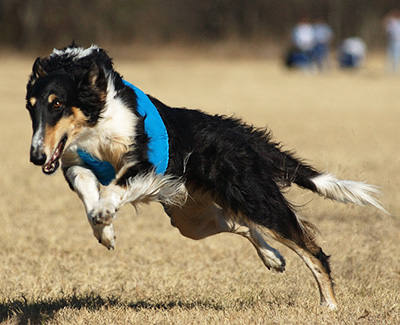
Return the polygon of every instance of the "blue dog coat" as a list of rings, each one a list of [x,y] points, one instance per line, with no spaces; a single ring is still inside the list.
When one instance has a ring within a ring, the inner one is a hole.
[[[89,153],[81,149],[78,149],[77,152],[80,157],[83,161],[85,165],[85,167],[91,169],[94,174],[101,184],[107,186],[115,177],[115,171],[113,166],[107,161],[102,161],[95,157]]]
[[[135,86],[124,80],[123,81],[124,84],[134,90],[137,98],[137,111],[144,119],[144,129],[149,138],[148,149],[148,159],[155,167],[156,174],[164,174],[168,166],[169,158],[169,140],[167,131],[162,119],[157,109],[146,94]],[[91,169],[99,181],[103,185],[108,185],[115,177],[115,171],[110,162],[100,160],[89,153],[79,148],[77,152],[87,168]]]

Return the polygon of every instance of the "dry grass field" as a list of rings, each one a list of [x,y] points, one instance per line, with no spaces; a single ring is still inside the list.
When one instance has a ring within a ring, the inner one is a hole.
[[[317,287],[311,273],[295,254],[276,243],[271,243],[286,257],[287,269],[284,274],[274,274],[266,269],[247,240],[231,234],[220,235],[200,241],[193,241],[181,236],[158,205],[143,206],[137,215],[131,206],[124,207],[116,220],[117,244],[115,251],[108,251],[96,241],[84,214],[83,206],[65,182],[61,172],[52,177],[43,176],[41,169],[29,163],[31,124],[24,106],[25,86],[34,58],[2,56],[0,62],[0,259],[0,322],[11,324],[129,324],[286,324],[290,323],[341,324],[400,323],[400,202],[398,198],[400,179],[400,78],[385,75],[381,58],[370,59],[365,70],[353,73],[334,70],[324,75],[306,75],[302,73],[285,71],[276,61],[255,59],[207,59],[203,58],[161,59],[134,62],[116,59],[116,68],[126,79],[170,105],[200,108],[210,113],[235,114],[256,125],[271,128],[276,139],[322,170],[331,172],[342,178],[367,181],[382,187],[382,201],[392,215],[384,215],[375,209],[341,205],[294,188],[286,194],[298,208],[299,214],[317,225],[320,231],[319,242],[331,259],[339,308],[333,312],[320,307]]]

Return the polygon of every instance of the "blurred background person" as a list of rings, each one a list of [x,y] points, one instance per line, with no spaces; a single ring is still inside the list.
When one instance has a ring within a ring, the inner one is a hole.
[[[305,69],[313,69],[313,55],[312,53],[315,46],[315,40],[313,27],[308,18],[304,17],[299,21],[293,29],[291,37],[293,46],[289,51],[286,58],[286,65],[289,67],[297,67]]]
[[[341,44],[339,48],[339,54],[338,58],[340,67],[342,68],[346,68],[350,69],[354,68],[358,68],[362,66],[365,60],[366,56],[366,45],[362,39],[358,37],[351,37],[344,40]]]
[[[385,16],[384,21],[384,26],[387,36],[388,40],[387,51],[387,67],[390,72],[395,74],[399,71],[400,59],[400,10],[396,9],[390,12]]]
[[[331,28],[324,20],[319,18],[320,19],[316,19],[312,26],[314,35],[314,43],[315,43],[313,51],[313,57],[319,70],[321,71],[325,70],[329,68],[329,55],[330,45],[333,38],[333,32]]]

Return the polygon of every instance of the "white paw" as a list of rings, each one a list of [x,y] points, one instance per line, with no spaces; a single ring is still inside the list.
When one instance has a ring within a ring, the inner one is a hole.
[[[268,251],[263,254],[259,254],[265,266],[269,269],[276,272],[283,272],[285,269],[286,264],[285,259],[281,256],[277,250],[275,250],[275,253]]]
[[[92,221],[94,225],[110,225],[115,217],[117,210],[115,206],[112,201],[113,200],[104,199],[100,199],[94,209],[92,210],[91,215]]]
[[[113,224],[105,225],[98,225],[92,224],[93,233],[98,240],[100,244],[101,244],[110,250],[113,250],[115,246],[115,240],[116,238],[114,230]]]
[[[283,272],[285,269],[286,263],[283,257],[281,256],[274,256],[274,258],[269,259],[269,265],[272,270],[278,272]]]

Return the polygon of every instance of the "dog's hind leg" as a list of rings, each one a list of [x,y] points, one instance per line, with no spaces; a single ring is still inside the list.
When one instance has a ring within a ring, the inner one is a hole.
[[[186,237],[193,239],[198,240],[223,232],[238,234],[249,240],[255,248],[260,258],[268,269],[272,269],[279,272],[283,272],[285,267],[285,262],[279,251],[268,245],[255,226],[251,223],[233,216],[214,203],[210,197],[204,194],[200,195],[192,193],[186,203],[182,207],[174,206],[164,206],[166,213],[170,216],[172,225],[179,229],[180,233]]]
[[[112,223],[107,225],[95,224],[92,217],[92,212],[99,199],[99,185],[96,177],[90,170],[79,166],[73,166],[64,170],[64,175],[72,188],[83,202],[88,220],[92,228],[94,234],[100,243],[109,249],[114,249],[115,239],[114,229]]]
[[[238,234],[243,236],[249,240],[253,245],[264,264],[267,268],[279,272],[284,272],[286,263],[283,257],[278,250],[270,246],[265,240],[261,234],[256,228],[255,226],[250,226],[246,223],[240,224],[235,221],[233,228],[230,232]]]
[[[332,309],[337,309],[337,303],[334,292],[332,279],[330,273],[329,258],[315,242],[310,234],[308,235],[307,223],[305,223],[299,220],[301,224],[303,233],[298,236],[294,236],[294,238],[290,239],[285,238],[279,235],[274,231],[268,229],[264,230],[267,235],[288,247],[300,256],[312,273],[317,283],[319,289],[321,305],[325,305]]]

